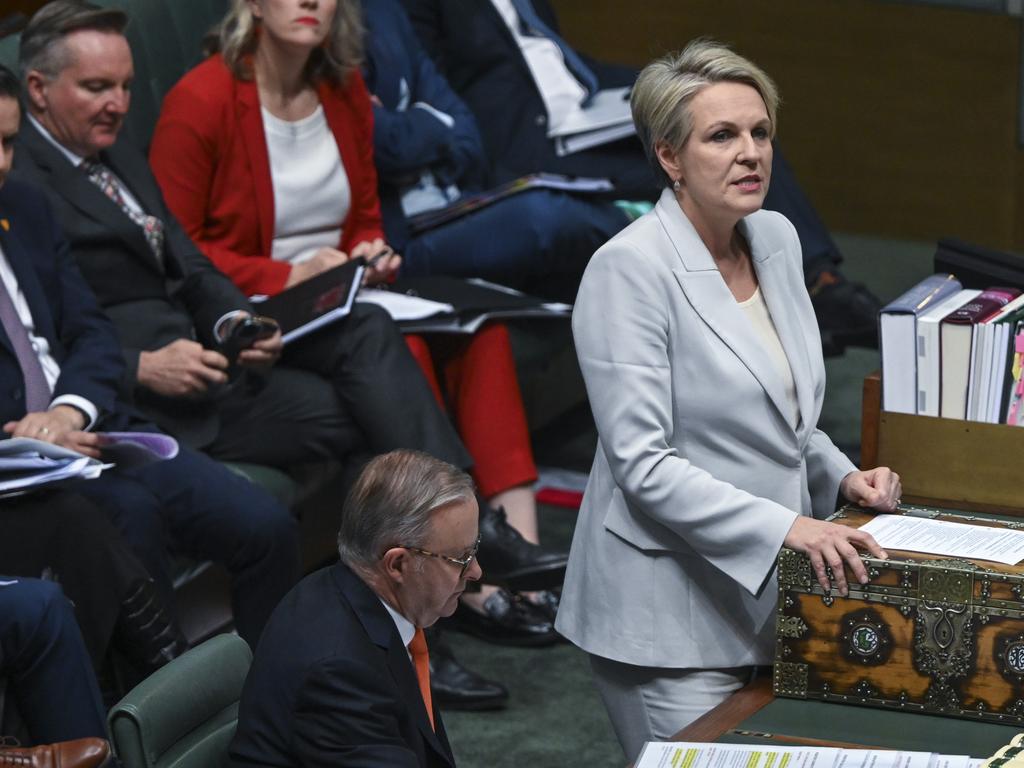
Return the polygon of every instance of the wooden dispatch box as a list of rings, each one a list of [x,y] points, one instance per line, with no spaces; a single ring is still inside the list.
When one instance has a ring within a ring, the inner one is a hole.
[[[865,585],[857,584],[848,571],[849,596],[827,595],[816,581],[808,557],[785,548],[780,552],[778,574],[779,593],[773,687],[775,695],[947,715],[1007,724],[1024,724],[1024,565],[1008,566],[994,562],[952,559],[920,553],[888,550],[890,560],[863,557],[871,581]],[[1024,520],[960,513],[903,505],[900,513],[971,524],[1024,529]],[[858,528],[872,517],[858,507],[846,506],[829,519],[840,524]]]

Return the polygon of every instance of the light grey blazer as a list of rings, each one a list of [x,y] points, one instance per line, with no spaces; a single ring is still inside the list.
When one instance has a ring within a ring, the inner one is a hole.
[[[749,244],[760,287],[792,370],[801,419],[795,430],[784,416],[785,394],[782,378],[720,275],[711,256],[668,189],[654,208],[597,251],[584,274],[572,319],[577,352],[600,438],[575,533],[556,626],[563,635],[589,653],[634,665],[682,668],[716,668],[768,663],[772,657],[776,587],[773,564],[797,514],[825,516],[834,510],[841,478],[856,468],[817,427],[825,384],[820,338],[802,274],[800,245],[793,225],[779,213],[758,210],[738,224]]]

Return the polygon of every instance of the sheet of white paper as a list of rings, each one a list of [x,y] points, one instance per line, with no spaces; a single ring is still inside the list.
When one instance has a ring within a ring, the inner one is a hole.
[[[875,517],[860,528],[872,535],[883,548],[904,550],[948,556],[995,561],[1011,565],[1024,560],[1024,531],[959,523],[908,516],[883,514]]]
[[[454,314],[454,307],[450,304],[430,300],[401,293],[381,290],[363,289],[357,296],[357,301],[376,304],[386,310],[396,322],[405,321],[419,320],[444,314]]]

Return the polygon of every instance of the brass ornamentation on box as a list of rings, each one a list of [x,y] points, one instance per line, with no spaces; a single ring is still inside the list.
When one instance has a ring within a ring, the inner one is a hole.
[[[862,586],[847,572],[850,589],[848,597],[825,593],[814,577],[809,558],[785,548],[780,552],[778,568],[779,602],[777,611],[774,686],[775,695],[947,715],[1003,723],[1024,723],[1024,565],[1008,566],[988,561],[955,559],[902,551],[889,551],[890,560],[863,557],[871,580]],[[900,513],[962,523],[1022,529],[1024,522],[1004,518],[902,506]],[[858,528],[872,517],[857,507],[845,507],[830,518],[833,522]]]

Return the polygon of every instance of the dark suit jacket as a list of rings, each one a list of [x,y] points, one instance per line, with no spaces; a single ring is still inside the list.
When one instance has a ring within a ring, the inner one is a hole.
[[[188,233],[210,259],[247,293],[277,294],[284,286],[291,265],[270,259],[274,227],[274,195],[265,133],[255,82],[237,80],[217,54],[193,69],[167,94],[151,145],[150,161],[169,204]],[[323,82],[317,88],[327,123],[336,140],[351,190],[351,203],[338,247],[346,252],[357,243],[382,237],[373,149],[372,116],[369,98],[360,73],[354,72],[342,87]]]
[[[156,259],[139,228],[102,191],[40,134],[27,119],[23,119],[16,148],[13,177],[39,182],[46,190],[79,268],[118,331],[126,365],[121,389],[149,418],[188,443],[200,447],[211,441],[219,429],[214,403],[165,399],[136,386],[139,352],[158,349],[175,340],[189,337],[213,348],[212,328],[217,319],[229,310],[250,308],[247,299],[193,244],[167,209],[144,157],[122,140],[100,157],[128,187],[146,211],[164,221],[166,241],[163,263]]]
[[[494,173],[491,183],[498,183],[528,173],[543,171],[595,176],[606,175],[615,179],[617,167],[604,168],[594,167],[595,153],[590,152],[585,163],[577,158],[558,158],[553,143],[547,136],[547,111],[525,59],[503,19],[490,1],[468,2],[464,0],[402,0],[420,40],[450,84],[469,106],[476,117]],[[585,59],[598,77],[601,87],[629,86],[635,74],[628,69]],[[548,0],[533,0],[533,5],[540,18],[551,28],[558,32],[557,18]],[[643,156],[637,152],[636,157],[643,172]]]
[[[47,339],[53,356],[62,368],[54,389],[54,397],[70,393],[86,398],[97,407],[101,418],[107,416],[106,427],[117,428],[127,419],[123,413],[111,424],[119,383],[124,365],[113,327],[101,310],[70,256],[69,249],[43,192],[28,184],[9,179],[0,189],[0,246],[16,277],[30,309],[37,333]],[[0,424],[22,418],[26,412],[22,373],[7,334],[0,326]]]
[[[481,190],[487,175],[487,163],[478,127],[470,109],[455,93],[417,39],[406,13],[397,0],[363,0],[363,13],[367,28],[364,73],[368,88],[382,103],[374,106],[374,132],[375,160],[380,176],[379,188],[384,223],[389,242],[400,251],[405,247],[409,234],[400,199],[400,185],[429,169],[440,185],[456,184],[464,194]],[[427,110],[412,106],[419,102],[450,116],[454,122],[450,128]]]
[[[376,594],[344,564],[337,564],[308,576],[279,603],[262,635],[242,694],[237,732],[229,749],[234,766],[282,766],[312,768],[366,767],[415,768],[455,766],[438,709],[434,711],[437,733],[431,729],[418,687],[416,674],[392,619]]]

